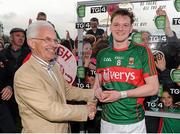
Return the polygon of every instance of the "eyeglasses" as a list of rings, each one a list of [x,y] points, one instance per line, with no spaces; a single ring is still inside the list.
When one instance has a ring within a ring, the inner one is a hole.
[[[59,44],[61,42],[57,39],[53,39],[48,37],[44,39],[40,38],[33,38],[31,39],[41,40],[48,44],[52,43],[57,44]]]

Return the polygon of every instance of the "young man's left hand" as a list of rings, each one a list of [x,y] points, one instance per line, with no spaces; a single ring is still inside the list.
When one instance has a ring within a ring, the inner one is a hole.
[[[121,95],[119,91],[111,90],[109,91],[103,91],[101,94],[101,98],[98,100],[101,102],[107,103],[110,102],[114,102],[120,99],[121,97]]]

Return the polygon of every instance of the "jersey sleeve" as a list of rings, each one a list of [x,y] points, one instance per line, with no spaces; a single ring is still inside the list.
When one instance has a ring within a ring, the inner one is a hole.
[[[144,78],[155,75],[157,75],[157,72],[155,64],[154,57],[151,51],[148,47],[144,47],[143,51],[142,52],[142,59],[143,73]]]

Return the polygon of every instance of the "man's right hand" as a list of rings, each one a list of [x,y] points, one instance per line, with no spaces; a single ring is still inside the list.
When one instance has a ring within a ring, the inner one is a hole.
[[[97,109],[96,110],[96,105],[92,104],[88,104],[86,105],[89,113],[88,116],[90,120],[93,120],[95,116]]]

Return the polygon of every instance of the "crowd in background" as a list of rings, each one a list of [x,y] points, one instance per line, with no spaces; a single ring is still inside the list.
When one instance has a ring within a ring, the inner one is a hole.
[[[31,55],[31,51],[27,44],[26,39],[26,30],[19,28],[12,28],[10,32],[10,36],[8,40],[2,36],[0,39],[0,101],[0,132],[21,132],[21,119],[19,115],[18,106],[14,97],[13,84],[14,75],[21,65],[28,60]],[[174,88],[180,91],[180,83],[174,82],[170,76],[172,69],[180,69],[180,41],[177,37],[175,32],[171,28],[168,16],[164,10],[158,9],[156,13],[159,15],[166,15],[166,26],[164,30],[166,37],[166,43],[160,44],[162,43],[158,41],[156,51],[152,50],[153,52],[159,79],[162,89],[160,93],[154,96],[146,97],[144,103],[144,108],[147,110],[156,111],[160,111],[175,112],[180,113],[180,100],[179,93],[172,92]],[[73,85],[78,86],[78,81],[89,86],[84,86],[91,88],[94,86],[96,71],[96,57],[99,51],[106,48],[111,47],[112,41],[107,34],[107,32],[102,29],[98,28],[99,23],[97,18],[93,17],[90,21],[91,30],[86,31],[83,37],[83,53],[82,60],[85,71],[85,75],[84,78],[78,78],[77,76],[73,84]],[[147,116],[146,121],[147,132],[169,132],[168,128],[162,128],[164,122],[164,126],[169,126],[169,130],[173,128],[175,133],[180,130],[176,124],[180,125],[180,119],[163,118]],[[72,131],[77,133],[83,130],[83,131],[96,133],[100,132],[100,125],[101,111],[99,110],[96,115],[94,120],[90,120],[84,123],[71,122],[71,127]],[[67,30],[66,38],[64,39],[60,38],[60,37],[56,31],[57,39],[59,39],[61,44],[66,47],[78,58],[77,51],[78,46],[78,42],[77,37],[74,41],[70,36],[70,34]],[[142,38],[143,42],[140,44],[149,46],[150,42],[149,41],[150,33],[147,31],[137,31],[142,34]],[[39,12],[37,16],[37,21],[40,20],[47,21],[47,15],[43,12]],[[98,107],[101,108],[101,103],[98,103]],[[31,24],[33,20],[29,20],[29,24]],[[149,105],[151,103],[155,104],[155,106]],[[50,21],[49,23],[54,26]],[[68,102],[71,103],[77,103],[75,102]]]

